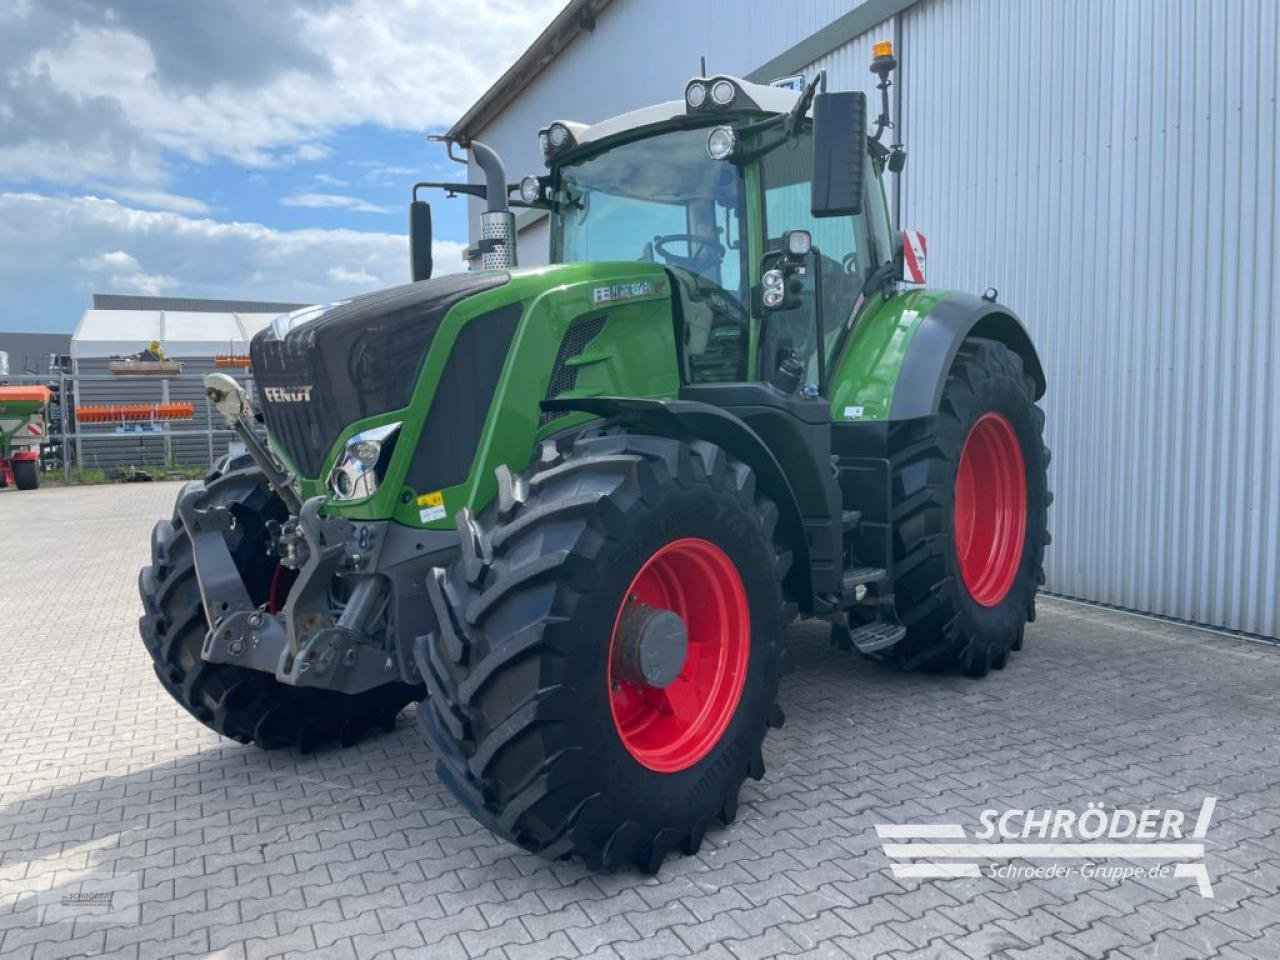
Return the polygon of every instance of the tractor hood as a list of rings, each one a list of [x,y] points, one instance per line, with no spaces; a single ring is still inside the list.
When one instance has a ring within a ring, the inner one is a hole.
[[[508,283],[509,275],[501,270],[454,274],[377,291],[327,305],[310,307],[280,317],[253,338],[251,345],[252,366],[268,431],[278,449],[304,477],[317,478],[325,457],[345,426],[354,421],[408,405],[426,354],[445,314],[462,299]]]

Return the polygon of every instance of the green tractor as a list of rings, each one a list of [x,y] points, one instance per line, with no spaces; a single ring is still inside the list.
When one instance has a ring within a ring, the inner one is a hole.
[[[787,624],[797,616],[828,621],[834,644],[905,667],[984,675],[1020,648],[1041,578],[1048,504],[1042,366],[1021,322],[989,292],[982,297],[923,287],[924,239],[892,233],[880,177],[905,161],[901,145],[884,146],[891,52],[876,58],[884,108],[871,134],[864,93],[824,91],[824,77],[788,88],[720,76],[690,80],[681,98],[590,125],[557,121],[539,133],[548,172],[510,184],[499,156],[480,142],[460,143],[485,174],[485,183],[418,184],[410,211],[412,283],[279,317],[250,346],[260,413],[233,379],[211,373],[205,389],[248,448],[181,492],[173,518],[155,526],[151,565],[140,571],[141,633],[163,686],[197,719],[225,736],[265,747],[350,743],[372,727],[390,728],[411,701],[437,756],[439,777],[473,815],[505,839],[552,858],[579,856],[595,868],[656,870],[671,851],[696,852],[708,827],[733,820],[743,779],[762,777],[764,735],[784,719],[776,702]],[[430,209],[416,194],[427,186],[483,197],[481,270],[430,279]],[[513,205],[544,209],[550,218],[551,265],[518,268]]]

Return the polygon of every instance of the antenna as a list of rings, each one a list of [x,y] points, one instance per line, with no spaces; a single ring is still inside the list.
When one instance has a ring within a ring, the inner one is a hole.
[[[699,76],[703,77],[707,76],[706,67],[706,60],[705,55],[700,57],[700,71]]]

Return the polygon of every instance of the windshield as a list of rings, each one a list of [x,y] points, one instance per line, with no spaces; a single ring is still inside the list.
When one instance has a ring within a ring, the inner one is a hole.
[[[749,306],[744,236],[744,189],[741,171],[732,164],[711,159],[706,152],[707,128],[674,131],[616,146],[577,163],[560,167],[553,226],[553,259],[560,262],[612,260],[644,260],[679,268],[732,294],[744,310]]]

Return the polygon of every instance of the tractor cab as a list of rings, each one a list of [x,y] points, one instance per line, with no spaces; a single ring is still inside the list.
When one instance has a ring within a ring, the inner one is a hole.
[[[880,175],[892,153],[866,136],[866,101],[862,92],[826,93],[824,73],[805,85],[762,85],[727,76],[690,79],[682,97],[590,125],[558,120],[538,132],[548,174],[526,176],[503,196],[513,206],[547,210],[551,220],[550,261],[555,264],[636,260],[657,264],[670,274],[682,384],[764,381],[811,398],[827,395],[826,372],[845,341],[869,289],[884,281],[895,252]],[[495,209],[490,194],[505,189],[505,171],[487,146],[473,142],[468,145],[494,186],[427,184],[483,196],[488,202],[480,248],[485,266],[510,266],[517,260],[510,212]],[[424,278],[430,266],[414,261],[415,278]],[[429,225],[429,217],[417,216],[410,226]],[[412,249],[425,250],[428,245],[418,238]]]
[[[824,169],[858,183],[858,195],[833,208],[826,200],[831,184],[814,181],[815,141],[820,152],[832,151],[832,131],[814,130],[814,121],[797,115],[805,94],[724,78],[691,80],[684,103],[676,101],[630,115],[635,126],[605,123],[603,137],[586,127],[578,141],[562,135],[560,151],[548,150],[552,173],[540,185],[551,211],[551,260],[558,263],[592,260],[645,260],[666,267],[677,295],[682,380],[691,384],[775,379],[788,357],[801,365],[798,388],[818,394],[826,361],[857,306],[865,281],[889,255],[889,237],[882,190],[872,165],[836,156]],[[840,116],[823,113],[826,122],[847,124],[854,135],[865,126],[860,95],[847,95]],[[706,88],[732,88],[729,104],[718,107]],[[836,95],[817,93],[819,111]],[[762,102],[777,112],[762,114]]]

